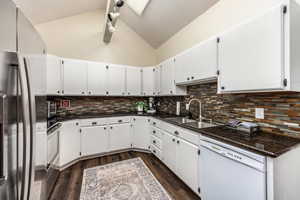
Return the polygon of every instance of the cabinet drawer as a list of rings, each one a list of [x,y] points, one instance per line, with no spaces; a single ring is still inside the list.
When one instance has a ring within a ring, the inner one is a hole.
[[[183,139],[193,144],[198,146],[200,141],[200,133],[199,135],[191,132],[191,131],[183,129],[180,129],[178,130],[179,134],[178,136]]]
[[[161,159],[162,157],[161,156],[161,152],[156,146],[152,145],[150,146],[151,150],[151,151],[157,158]]]
[[[95,119],[85,119],[80,121],[80,123],[81,127],[96,126],[102,126],[107,124],[107,119],[105,118],[99,118]]]
[[[158,138],[154,136],[151,136],[151,145],[153,145],[160,149],[162,149],[162,143],[161,139]]]
[[[129,123],[131,121],[131,117],[114,117],[112,118],[107,118],[107,123],[110,124],[114,124],[125,123]]]
[[[162,138],[162,132],[158,129],[154,127],[151,127],[150,131],[152,132],[150,132],[151,134],[152,135],[158,138]]]

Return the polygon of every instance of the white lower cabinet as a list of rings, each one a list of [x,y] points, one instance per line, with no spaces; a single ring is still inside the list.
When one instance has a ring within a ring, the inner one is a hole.
[[[199,168],[198,163],[199,157],[198,150],[198,146],[197,146],[186,141],[182,139],[177,139],[176,155],[177,165],[177,174],[194,192],[198,193],[198,174]]]
[[[134,148],[143,149],[150,149],[150,135],[149,122],[147,117],[134,117],[133,120],[132,125],[133,123],[133,146]]]
[[[61,128],[60,136],[60,166],[63,166],[79,158],[80,157],[81,147],[81,140],[79,122],[79,121],[74,120],[76,121],[70,121],[64,122]]]
[[[132,128],[130,123],[124,123],[122,124],[118,124],[110,125],[108,130],[109,132],[110,142],[109,146],[110,146],[109,150],[112,151],[114,151],[124,149],[131,148],[132,134],[131,135],[132,131],[131,130]]]
[[[94,126],[90,127],[83,127],[81,133],[81,148],[82,156],[86,156],[98,154],[107,152],[108,151],[109,137],[108,133],[107,128],[106,126],[98,126],[92,127]]]
[[[176,141],[177,141],[175,136],[166,132],[164,132],[163,135],[163,146],[162,150],[163,158],[163,162],[174,172],[176,172],[176,161],[177,153],[176,148],[177,146]]]

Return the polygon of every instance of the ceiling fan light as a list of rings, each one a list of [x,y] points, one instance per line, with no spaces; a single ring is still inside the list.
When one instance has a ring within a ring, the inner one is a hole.
[[[108,16],[110,20],[111,21],[116,20],[120,15],[120,13],[118,12],[110,12],[108,15]]]
[[[110,33],[114,33],[116,30],[116,28],[111,24],[113,23],[109,22],[106,24],[108,25],[108,29]]]

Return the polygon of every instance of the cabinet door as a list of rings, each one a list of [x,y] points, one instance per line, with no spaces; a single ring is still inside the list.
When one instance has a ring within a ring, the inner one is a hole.
[[[162,95],[170,95],[175,94],[175,92],[174,73],[175,67],[174,62],[174,58],[167,60],[161,64],[161,69],[160,67],[161,73],[161,91]]]
[[[160,95],[161,93],[161,68],[158,66],[153,68],[155,68],[155,93],[156,95]]]
[[[47,94],[50,95],[60,95],[62,92],[62,66],[61,64],[62,62],[60,58],[55,56],[47,55],[46,62],[47,68],[46,66],[47,72]]]
[[[199,157],[198,152],[198,148],[197,146],[186,141],[178,138],[177,141],[177,152],[176,156],[177,164],[177,174],[194,192],[198,193],[198,171],[199,167],[198,166],[198,161]]]
[[[176,137],[166,132],[165,131],[162,137],[163,139],[163,146],[162,150],[163,158],[164,163],[174,172],[176,172],[176,147],[177,149],[176,140],[177,142]]]
[[[133,120],[133,146],[134,148],[145,149],[150,149],[150,129],[149,125],[148,118],[142,117],[134,117]]]
[[[142,89],[142,73],[141,68],[137,67],[127,67],[126,70],[126,81],[127,95],[132,96],[137,96],[141,95]]]
[[[151,96],[156,94],[155,87],[155,75],[156,69],[153,67],[144,67],[143,70],[143,95],[146,96]]]
[[[1,25],[0,30],[1,34],[0,41],[0,49],[3,51],[15,52],[17,51],[16,46],[16,36],[17,38],[16,32],[17,34],[16,27],[17,27],[16,22],[16,18],[17,14],[16,13],[17,9],[13,1],[9,0],[1,0],[0,3],[1,12],[0,13],[0,23]]]
[[[213,38],[203,42],[190,49],[177,57],[175,62],[176,70],[175,78],[177,83],[181,83],[201,81],[209,80],[215,78],[216,78],[217,66],[217,39]]]
[[[87,63],[83,61],[67,59],[66,58],[63,62],[63,67],[64,71],[63,75],[64,89],[64,94],[69,95],[85,95],[87,91]]]
[[[98,63],[90,62],[88,64],[88,94],[91,95],[105,95],[107,90],[107,73],[106,64],[102,63]]]
[[[34,95],[46,95],[46,81],[47,77],[46,72],[46,56],[42,55],[37,55],[33,56],[30,56],[26,57],[30,74],[31,81],[31,85],[33,90]]]
[[[125,76],[126,69],[124,66],[118,65],[110,65],[108,68],[108,91],[108,95],[118,96],[125,95],[125,83],[126,85],[125,78],[126,74]]]
[[[60,140],[60,166],[63,166],[80,157],[80,153],[81,149],[80,144],[81,146],[81,140],[79,122],[77,121],[71,121],[67,122],[64,122],[61,128],[60,135],[59,134]]]
[[[108,144],[109,140],[108,133],[109,133],[106,126],[98,126],[96,127],[88,127],[82,128],[81,137],[81,147],[82,155],[85,156],[98,154],[103,153],[108,151]]]
[[[110,147],[110,151],[112,151],[124,149],[129,148],[131,147],[132,135],[132,131],[131,124],[129,123],[123,123],[125,124],[121,124],[113,125],[109,126]]]
[[[284,57],[283,52],[283,39],[284,27],[282,6],[279,6],[264,15],[238,27],[224,34],[220,37],[219,50],[219,68],[220,72],[219,81],[219,92],[225,92],[266,90],[279,89],[283,88],[284,69],[283,66]]]

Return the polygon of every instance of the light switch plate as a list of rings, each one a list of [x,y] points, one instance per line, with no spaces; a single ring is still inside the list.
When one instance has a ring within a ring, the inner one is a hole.
[[[264,119],[264,108],[255,108],[255,115],[256,119]]]

